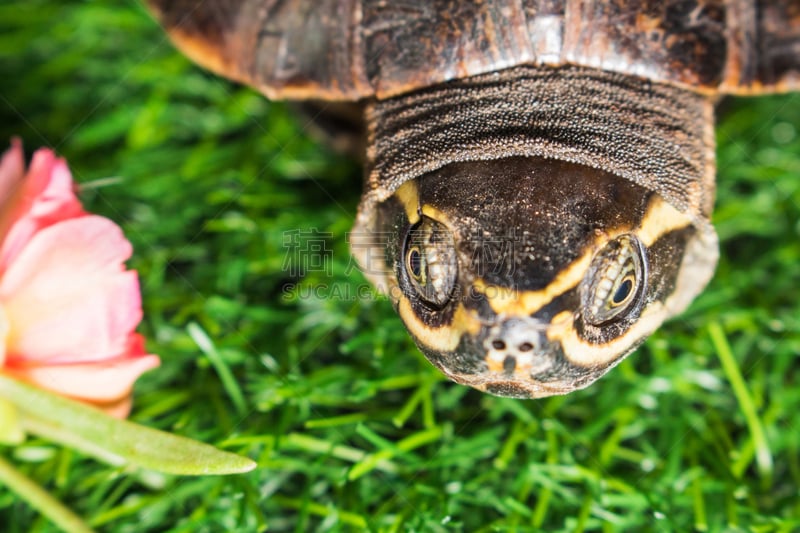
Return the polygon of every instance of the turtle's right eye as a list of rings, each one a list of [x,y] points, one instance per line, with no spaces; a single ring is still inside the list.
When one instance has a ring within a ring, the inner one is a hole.
[[[646,276],[646,260],[640,243],[635,236],[626,234],[616,238],[607,244],[594,258],[582,291],[584,318],[591,324],[595,326],[623,318],[636,308],[642,294]]]
[[[442,224],[429,217],[423,216],[417,224],[410,228],[405,242],[403,267],[412,286],[419,298],[431,306],[437,308],[441,308],[450,300],[455,285],[458,269],[454,241],[451,232]]]

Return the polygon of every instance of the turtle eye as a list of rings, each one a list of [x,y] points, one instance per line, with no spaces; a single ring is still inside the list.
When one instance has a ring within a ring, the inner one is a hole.
[[[404,250],[404,268],[411,284],[419,297],[433,307],[443,307],[451,298],[457,275],[457,264],[454,241],[451,232],[442,224],[428,217],[423,216],[419,222],[410,229],[406,239]]]
[[[591,324],[597,326],[622,317],[628,312],[636,308],[636,304],[643,293],[642,287],[645,282],[645,265],[642,245],[636,237],[628,234],[618,237],[607,244],[594,258],[583,287],[582,296],[584,318]]]

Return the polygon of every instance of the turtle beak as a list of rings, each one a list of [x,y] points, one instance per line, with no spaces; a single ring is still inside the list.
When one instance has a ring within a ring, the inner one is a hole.
[[[498,317],[497,323],[493,326],[486,329],[482,336],[481,346],[485,354],[485,361],[489,372],[511,376],[518,374],[528,377],[541,374],[551,369],[555,363],[552,347],[547,339],[547,324],[528,317]]]

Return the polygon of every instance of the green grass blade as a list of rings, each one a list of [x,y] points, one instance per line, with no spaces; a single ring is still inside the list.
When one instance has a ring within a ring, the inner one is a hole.
[[[0,455],[0,484],[6,485],[10,490],[46,517],[64,531],[70,533],[91,533],[92,529],[78,516],[51,495],[47,491],[20,472]]]
[[[239,385],[226,362],[216,348],[210,337],[206,333],[197,323],[192,322],[188,324],[187,331],[190,336],[205,355],[206,355],[219,376],[223,386],[231,399],[237,411],[240,415],[246,413],[246,401]]]
[[[772,477],[773,467],[772,457],[768,442],[754,403],[746,384],[737,364],[722,328],[718,322],[710,322],[708,330],[725,374],[731,384],[733,390],[744,416],[756,449],[756,462],[758,470],[764,480],[768,485]]]
[[[398,442],[395,447],[388,449],[384,449],[373,454],[367,456],[361,461],[353,466],[348,475],[348,479],[352,481],[367,474],[376,468],[382,463],[395,457],[398,453],[410,451],[424,445],[438,440],[442,435],[442,427],[434,427],[417,433],[416,433]]]

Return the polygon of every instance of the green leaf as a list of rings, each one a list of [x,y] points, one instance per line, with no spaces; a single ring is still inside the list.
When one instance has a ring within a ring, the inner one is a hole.
[[[18,409],[15,405],[7,401],[0,399],[0,444],[14,445],[22,443],[25,439],[25,434],[20,422]]]
[[[22,425],[26,431],[53,440],[110,463],[118,465],[130,463],[149,469],[179,475],[210,475],[240,473],[252,470],[256,465],[251,459],[222,451],[203,443],[114,418],[97,409],[30,386],[0,374],[0,396],[15,405],[19,411]]]

